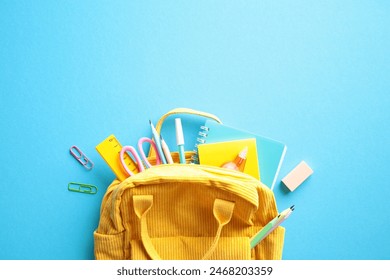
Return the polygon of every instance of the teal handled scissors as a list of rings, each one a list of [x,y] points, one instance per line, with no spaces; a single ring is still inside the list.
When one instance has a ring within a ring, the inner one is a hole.
[[[143,137],[139,139],[138,143],[138,147],[141,157],[139,155],[135,148],[132,146],[123,146],[120,152],[120,160],[123,167],[129,175],[130,176],[134,176],[134,173],[130,171],[126,164],[124,160],[124,155],[127,151],[128,152],[132,155],[136,162],[139,173],[140,172],[144,171],[145,169],[143,162],[144,162],[147,168],[148,168],[152,167],[145,154],[143,148],[143,144],[146,142],[150,144],[152,149],[154,149],[156,153],[156,165],[158,165],[162,162],[160,157],[157,151],[157,147],[155,143],[152,139],[145,137]]]

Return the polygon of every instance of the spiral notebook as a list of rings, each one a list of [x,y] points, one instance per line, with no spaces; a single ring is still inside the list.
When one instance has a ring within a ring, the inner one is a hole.
[[[197,151],[197,144],[212,143],[250,138],[255,138],[256,142],[259,167],[261,171],[261,182],[273,190],[276,181],[287,149],[286,145],[278,141],[259,135],[222,124],[220,124],[212,120],[207,120],[203,126],[201,126],[194,150],[195,154],[192,160],[193,163],[199,163]]]

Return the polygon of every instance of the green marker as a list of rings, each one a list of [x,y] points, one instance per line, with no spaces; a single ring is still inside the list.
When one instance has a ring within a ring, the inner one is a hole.
[[[266,225],[257,233],[250,239],[250,245],[251,249],[255,247],[258,244],[266,237],[276,228],[285,220],[287,219],[294,210],[294,205],[289,208],[281,212],[278,216],[273,219]]]

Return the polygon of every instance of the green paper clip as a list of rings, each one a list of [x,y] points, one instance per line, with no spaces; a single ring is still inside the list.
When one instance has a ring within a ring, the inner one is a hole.
[[[93,185],[80,183],[74,182],[70,182],[68,185],[68,190],[70,191],[82,193],[89,194],[96,194],[98,189],[97,187]]]

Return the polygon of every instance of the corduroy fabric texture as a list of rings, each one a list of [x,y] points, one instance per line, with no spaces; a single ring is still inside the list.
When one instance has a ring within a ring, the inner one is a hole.
[[[239,260],[260,259],[282,259],[285,229],[280,226],[254,248],[250,249],[249,239],[278,214],[273,192],[256,179],[241,172],[215,167],[187,164],[168,164],[155,166],[131,177],[122,182],[115,180],[108,188],[102,202],[99,225],[94,233],[95,259],[165,259],[169,260],[204,259],[235,259]]]

